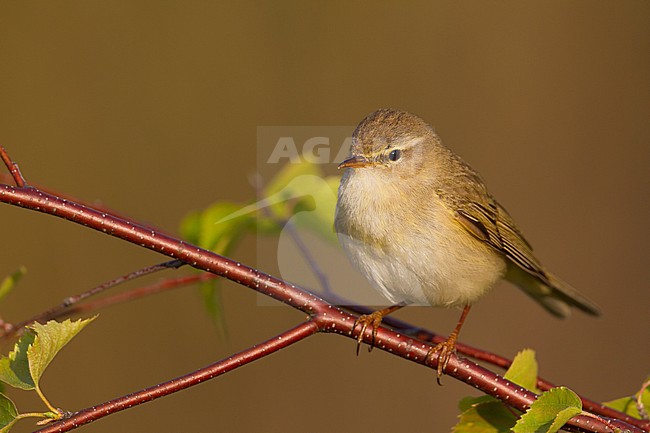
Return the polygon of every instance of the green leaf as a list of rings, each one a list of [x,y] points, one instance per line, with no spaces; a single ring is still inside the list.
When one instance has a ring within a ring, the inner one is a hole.
[[[288,187],[293,188],[295,195],[303,195],[304,198],[299,202],[300,206],[296,206],[294,210],[295,214],[291,221],[295,222],[296,226],[308,229],[325,239],[333,243],[337,243],[338,241],[334,228],[334,221],[337,199],[337,191],[339,183],[339,178],[334,176],[325,178],[313,176],[307,177],[303,177],[298,178]]]
[[[624,397],[622,398],[602,403],[605,404],[604,405],[617,410],[631,416],[636,418],[641,419],[641,418],[636,406],[636,399],[632,397]]]
[[[625,397],[603,403],[604,405],[612,408],[638,419],[642,419],[643,418],[639,413],[637,406],[636,397]],[[650,407],[650,388],[646,387],[643,391],[641,401],[647,412]]]
[[[181,233],[188,241],[222,255],[229,255],[242,236],[251,231],[275,236],[282,231],[284,221],[289,221],[297,227],[306,228],[333,242],[338,242],[333,228],[339,178],[334,176],[325,178],[318,165],[305,161],[298,163],[289,163],[272,179],[262,191],[259,201],[245,205],[224,201],[216,203],[204,210],[187,215],[181,223]],[[219,294],[218,280],[201,284],[200,291],[206,310],[217,326],[221,334],[226,334]]]
[[[226,338],[228,334],[228,330],[226,325],[221,296],[221,291],[219,285],[218,287],[219,280],[215,279],[211,279],[203,282],[200,284],[199,289],[203,304],[209,316],[212,320],[221,338]]]
[[[44,325],[39,323],[35,323],[30,327],[35,331],[36,335],[33,343],[27,348],[27,356],[29,363],[29,370],[34,383],[37,386],[44,371],[59,351],[90,322],[94,320],[97,316],[92,318],[73,321],[68,319],[63,322],[49,321]]]
[[[478,433],[509,432],[518,419],[514,412],[501,402],[490,396],[482,396],[478,397],[468,397],[461,400],[458,407],[461,411],[460,420],[454,429],[454,433]],[[537,372],[538,367],[535,358],[535,352],[530,349],[525,349],[516,355],[512,364],[504,376],[507,379],[523,387],[536,391]]]
[[[564,425],[568,421],[575,416],[581,413],[583,411],[579,408],[573,407],[567,407],[559,412],[551,425],[548,430],[548,432],[558,432]]]
[[[524,349],[516,355],[510,367],[503,377],[512,382],[536,393],[540,392],[536,387],[538,372],[538,365],[535,356],[535,351],[531,349]]]
[[[229,255],[239,240],[246,232],[255,230],[258,210],[255,206],[244,206],[230,202],[217,202],[201,212],[195,212],[185,217],[181,225],[181,233],[188,241],[222,255]],[[200,283],[199,291],[205,309],[215,325],[219,333],[224,337],[227,333],[221,303],[219,280],[211,280]]]
[[[26,267],[21,266],[18,270],[7,276],[0,283],[0,301],[13,289],[21,278],[25,275],[27,271]]]
[[[8,431],[16,420],[18,415],[16,407],[12,400],[5,396],[4,394],[0,393],[0,433],[3,433]]]
[[[263,191],[263,197],[270,197],[283,191],[295,178],[303,176],[312,176],[323,177],[319,166],[305,160],[301,160],[301,162],[295,163],[288,163],[268,182]]]
[[[517,416],[503,404],[497,400],[488,396],[476,398],[469,398],[478,401],[468,406],[460,416],[460,420],[453,428],[453,433],[505,433],[510,432],[517,420]],[[466,405],[470,403],[467,399],[463,399]],[[489,399],[484,398],[489,397]]]
[[[259,204],[268,208],[273,218],[277,220],[287,220],[294,215],[297,203],[305,199],[310,194],[306,194],[297,181],[299,179],[317,178],[322,179],[322,172],[318,166],[307,161],[302,161],[298,163],[289,163],[284,166],[268,184],[263,190]]]
[[[186,215],[181,222],[180,227],[180,231],[182,236],[188,241],[195,245],[199,245],[200,234],[201,230],[201,212],[195,211]]]
[[[499,401],[497,399],[491,396],[487,395],[483,395],[476,397],[465,397],[459,402],[458,406],[460,411],[463,412],[471,408],[472,407],[482,403],[486,403],[495,401]]]
[[[288,163],[264,188],[258,201],[252,204],[244,205],[224,201],[216,203],[202,211],[189,214],[181,223],[181,232],[188,241],[221,254],[227,254],[245,232],[255,230],[259,233],[276,235],[282,230],[281,222],[290,220],[297,226],[308,228],[331,242],[337,242],[333,226],[339,180],[337,176],[324,177],[318,165],[303,160],[298,163]]]
[[[338,176],[325,177],[319,166],[303,159],[300,163],[289,163],[272,179],[263,191],[260,205],[267,206],[275,220],[290,220],[298,226],[308,228],[325,239],[333,242],[337,241],[333,226],[337,197],[337,191],[340,179]]]
[[[255,230],[258,216],[258,208],[253,205],[245,206],[230,202],[219,202],[212,205],[203,211],[192,213],[185,217],[181,224],[181,233],[188,241],[222,255],[229,255],[239,240],[246,232]],[[220,289],[218,280],[203,281],[199,286],[199,290],[204,307],[216,326],[219,333],[224,337],[227,333],[221,303]]]
[[[580,398],[572,391],[564,387],[557,387],[541,394],[528,410],[517,422],[512,431],[515,433],[551,433],[556,432],[571,418],[582,411],[582,404]]]
[[[35,338],[34,332],[29,331],[24,333],[20,339],[15,345],[13,350],[8,355],[0,358],[0,381],[1,381],[13,387],[25,390],[33,390],[36,386],[29,370],[29,364],[27,354],[28,350]]]
[[[228,254],[235,242],[247,231],[255,228],[256,210],[255,206],[244,206],[230,202],[218,202],[201,212],[190,214],[183,221],[181,225],[181,231],[184,237],[193,243],[220,254]]]

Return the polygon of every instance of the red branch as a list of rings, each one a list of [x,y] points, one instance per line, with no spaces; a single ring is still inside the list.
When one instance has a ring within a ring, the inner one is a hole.
[[[145,389],[141,391],[94,406],[76,413],[64,420],[39,430],[40,433],[58,433],[68,431],[106,416],[156,399],[185,389],[221,375],[279,350],[304,339],[318,332],[318,328],[313,321],[307,321],[275,337],[197,371]]]
[[[70,314],[81,308],[75,308],[78,303],[88,298],[98,294],[108,289],[146,275],[172,268],[177,268],[185,264],[180,261],[176,260],[171,261],[149,266],[111,280],[84,292],[64,299],[60,304],[18,324],[7,327],[4,332],[0,332],[0,337],[7,337],[20,332],[27,326],[35,322],[45,322],[52,319]]]
[[[5,150],[4,147],[0,146],[0,157],[5,165],[9,170],[12,177],[14,181],[18,187],[26,187],[26,182],[20,171],[18,164],[11,160],[11,159]]]
[[[41,191],[32,187],[0,185],[0,201],[62,218],[111,235],[181,261],[191,266],[227,278],[309,314],[312,320],[288,332],[295,332],[292,342],[304,338],[303,333],[332,332],[353,338],[352,332],[356,317],[328,303],[307,291],[257,270],[147,227]],[[490,371],[472,362],[453,355],[445,370],[445,374],[467,383],[521,411],[528,409],[537,396],[533,393],[510,382]],[[437,357],[431,358],[427,364],[424,360],[431,346],[404,335],[381,327],[377,333],[376,347],[411,361],[433,368],[437,368]],[[125,397],[131,405],[173,392],[176,386],[183,388],[200,382],[214,376],[214,371],[206,375],[204,370]],[[270,353],[267,348],[281,347],[273,346],[274,339],[245,351],[213,366],[219,372],[225,372]],[[578,415],[570,420],[564,428],[593,432],[609,432],[613,429],[605,422],[583,415]],[[48,432],[69,430],[82,421],[89,422],[121,408],[98,414],[90,409],[74,415],[68,420],[57,423],[42,430]],[[610,423],[633,432],[643,432],[640,428],[615,420]],[[0,153],[10,169],[15,166],[0,146]],[[367,329],[364,338],[365,342],[371,342],[371,330]],[[123,399],[107,403],[110,407]],[[60,428],[63,424],[71,426],[66,429]],[[284,342],[275,342],[283,347]]]
[[[88,301],[71,307],[62,313],[68,316],[85,312],[92,312],[110,306],[117,304],[131,301],[163,292],[194,284],[211,279],[218,278],[215,275],[207,273],[201,273],[203,274],[187,276],[171,279],[163,280],[151,285],[137,288],[110,296],[105,297],[95,301]]]

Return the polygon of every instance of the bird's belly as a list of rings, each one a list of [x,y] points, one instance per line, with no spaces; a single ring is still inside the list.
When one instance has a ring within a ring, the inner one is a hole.
[[[426,236],[419,236],[376,246],[365,243],[339,232],[339,240],[351,261],[381,294],[394,303],[404,302],[419,305],[448,306],[462,306],[475,301],[496,283],[502,276],[505,270],[505,261],[502,256],[471,238],[465,233],[446,230],[443,236],[431,229]]]

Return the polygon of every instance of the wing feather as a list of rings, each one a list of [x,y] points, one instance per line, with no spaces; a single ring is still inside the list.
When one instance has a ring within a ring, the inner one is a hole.
[[[534,256],[532,248],[523,236],[506,210],[496,202],[493,198],[488,196],[487,203],[467,202],[463,208],[457,210],[457,214],[462,225],[477,238],[484,241],[493,248],[503,254],[515,264],[528,273],[538,278],[548,285],[549,280],[540,261]],[[476,235],[481,232],[482,237]]]

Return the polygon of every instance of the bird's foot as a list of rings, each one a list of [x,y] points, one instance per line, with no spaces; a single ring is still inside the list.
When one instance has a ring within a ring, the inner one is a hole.
[[[355,322],[352,329],[351,333],[353,334],[357,326],[361,325],[361,329],[357,337],[357,347],[356,352],[358,357],[363,337],[367,328],[370,327],[372,331],[372,335],[371,342],[369,346],[369,351],[371,351],[375,345],[377,330],[381,323],[385,315],[384,310],[379,310],[367,315],[361,315]]]
[[[437,356],[437,378],[436,378],[438,385],[442,385],[440,379],[450,359],[451,355],[456,352],[456,345],[457,335],[455,332],[450,335],[448,339],[438,344],[434,348],[430,349],[425,358],[425,365],[429,365],[431,358],[435,353]]]

